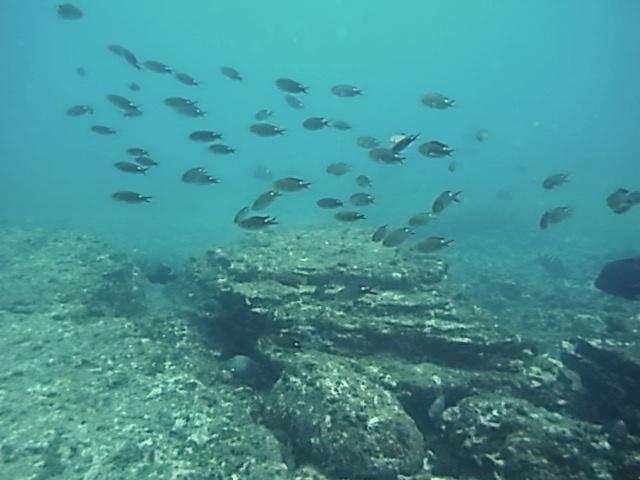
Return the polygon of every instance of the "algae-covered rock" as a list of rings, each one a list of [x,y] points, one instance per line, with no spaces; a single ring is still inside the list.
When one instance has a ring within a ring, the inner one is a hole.
[[[227,346],[240,342],[238,349],[245,350],[260,339],[262,349],[275,352],[291,343],[306,348],[360,355],[388,353],[412,361],[424,361],[476,369],[508,368],[513,359],[527,356],[533,345],[512,335],[483,318],[481,312],[468,305],[455,302],[443,283],[446,278],[447,266],[442,260],[408,250],[386,248],[370,241],[368,233],[358,230],[338,230],[331,228],[302,233],[294,232],[274,233],[257,236],[253,240],[237,246],[209,251],[206,256],[194,260],[190,269],[204,303],[200,316],[207,316],[211,298],[218,298],[216,322]]]
[[[579,480],[612,479],[611,447],[606,437],[597,426],[575,420],[534,406],[525,400],[487,394],[469,397],[443,412],[443,422],[446,436],[452,448],[456,449],[458,458],[466,460],[460,467],[483,478],[495,478],[529,480]]]
[[[400,404],[389,392],[372,382],[359,372],[353,363],[335,356],[315,354],[300,354],[292,359],[286,371],[274,386],[267,399],[264,415],[267,422],[271,428],[286,432],[292,443],[297,462],[316,464],[328,475],[356,479],[395,479],[399,473],[406,475],[418,472],[422,467],[424,448],[422,436],[409,416],[405,413]]]
[[[100,316],[109,315],[124,316],[140,314],[145,311],[145,298],[138,269],[125,256],[117,254],[108,246],[88,236],[65,233],[50,232],[4,227],[0,247],[0,309],[15,313],[53,312],[63,316],[72,312],[77,315]]]

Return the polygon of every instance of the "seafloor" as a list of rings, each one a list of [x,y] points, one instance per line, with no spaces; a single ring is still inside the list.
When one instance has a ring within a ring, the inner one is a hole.
[[[485,255],[452,251],[432,256],[384,248],[369,241],[369,232],[332,228],[301,231],[259,233],[232,247],[211,249],[178,269],[178,280],[166,286],[150,284],[136,260],[88,236],[2,226],[0,240],[0,479],[126,479],[243,480],[282,479],[637,480],[640,476],[640,316],[634,303],[606,297],[592,289],[561,260],[543,252],[523,254],[494,244]]]

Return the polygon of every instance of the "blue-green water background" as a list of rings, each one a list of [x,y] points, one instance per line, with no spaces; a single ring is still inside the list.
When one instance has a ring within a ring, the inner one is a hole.
[[[3,63],[0,156],[0,221],[75,229],[96,234],[119,246],[164,258],[182,257],[241,237],[231,220],[238,209],[270,187],[252,176],[255,165],[266,165],[278,176],[299,176],[314,182],[312,190],[282,198],[268,211],[281,221],[280,228],[333,224],[332,213],[318,210],[314,201],[323,196],[345,197],[358,190],[353,179],[359,173],[371,175],[378,204],[366,209],[371,229],[382,223],[402,225],[411,214],[428,208],[441,190],[463,190],[463,200],[424,232],[456,239],[456,248],[471,253],[499,244],[525,248],[557,249],[570,256],[573,243],[588,244],[607,258],[636,251],[640,230],[638,211],[615,217],[604,205],[606,195],[619,187],[640,188],[640,88],[640,3],[632,0],[518,1],[282,1],[150,0],[76,1],[86,14],[81,21],[58,20],[53,1],[4,0],[0,9],[0,45]],[[457,173],[448,173],[445,160],[426,160],[412,147],[406,167],[374,165],[354,139],[363,134],[386,137],[397,131],[422,133],[421,140],[438,139],[456,148]],[[203,81],[200,87],[190,87],[148,71],[136,71],[105,48],[109,44],[123,44],[141,59],[162,61]],[[115,171],[111,163],[126,159],[126,147],[144,146],[161,165],[142,178]],[[186,138],[191,131],[202,128],[219,130],[239,154],[217,158]],[[311,87],[301,113],[287,107],[273,80],[286,75]],[[289,130],[285,137],[264,139],[248,133],[255,112],[263,107],[276,111],[272,122]],[[160,102],[170,95],[197,99],[209,114],[204,120],[178,116]],[[345,119],[356,127],[353,132],[308,132],[300,124],[310,114]],[[543,233],[536,224],[544,209],[560,205],[575,207],[575,217]],[[183,170],[203,165],[223,183],[202,189],[179,182]],[[110,93],[125,95],[141,105],[145,113],[142,118],[125,118],[104,99]],[[429,110],[420,103],[420,95],[435,90],[457,99],[457,107],[446,111]],[[124,188],[155,196],[150,205],[117,205],[108,195]],[[339,82],[360,85],[366,94],[353,100],[333,97],[328,89]],[[556,172],[569,172],[571,183],[551,192],[541,189],[541,179]],[[324,170],[333,161],[347,161],[355,167],[351,176],[330,178]],[[96,115],[72,119],[63,113],[74,104],[91,104]],[[117,137],[100,137],[88,131],[95,122],[119,129]],[[221,64],[240,69],[246,81],[233,82],[219,74]],[[480,127],[489,131],[490,140],[480,144],[473,137]],[[129,92],[126,85],[133,80],[143,86],[140,92]],[[510,192],[511,200],[498,199],[498,191]],[[85,78],[75,74],[80,65],[89,72]]]

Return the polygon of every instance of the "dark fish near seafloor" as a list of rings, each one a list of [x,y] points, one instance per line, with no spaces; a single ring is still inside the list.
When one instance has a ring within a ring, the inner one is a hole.
[[[450,245],[454,241],[451,239],[447,239],[443,237],[429,237],[417,243],[415,247],[415,250],[422,253],[430,253],[444,248]]]
[[[371,238],[371,240],[375,242],[379,242],[383,240],[387,235],[389,231],[388,225],[385,224],[377,228],[373,234]]]
[[[539,227],[542,229],[547,229],[550,225],[559,223],[565,220],[571,216],[573,212],[572,208],[565,206],[559,206],[545,211],[541,218],[539,222]]]
[[[349,201],[352,205],[359,206],[367,206],[372,204],[375,202],[375,198],[373,195],[363,192],[359,192],[351,195]]]
[[[356,177],[356,184],[360,187],[367,187],[371,189],[372,185],[371,181],[368,176],[362,175],[360,175]]]
[[[222,75],[232,80],[237,81],[241,81],[244,79],[243,78],[239,71],[232,67],[227,66],[223,66],[219,68]]]
[[[395,247],[400,245],[403,243],[415,233],[412,229],[405,227],[399,228],[389,232],[384,238],[381,244],[386,247]]]
[[[273,137],[286,134],[286,130],[278,127],[269,123],[254,123],[249,128],[250,132],[256,135],[264,137]]]
[[[106,47],[115,54],[125,59],[127,63],[138,70],[142,68],[141,67],[135,55],[130,51],[126,48],[120,45],[113,45],[113,44]]]
[[[291,94],[287,94],[284,98],[287,105],[296,110],[302,110],[304,109],[304,105],[302,101],[295,96]]]
[[[222,139],[222,134],[214,131],[206,130],[199,130],[193,132],[189,135],[189,139],[193,141],[200,142],[213,142],[217,140]]]
[[[117,133],[117,131],[113,128],[102,125],[94,125],[90,127],[90,128],[92,132],[102,135],[113,135]]]
[[[74,117],[83,115],[88,114],[94,114],[94,110],[91,106],[85,105],[76,105],[71,107],[66,110],[66,115],[69,116]]]
[[[626,212],[633,206],[640,204],[640,191],[633,192],[623,188],[619,188],[608,196],[606,200],[607,207],[617,214],[621,214]]]
[[[321,117],[311,117],[304,120],[302,125],[305,129],[313,131],[322,129],[326,127],[330,126],[331,122],[325,118]]]
[[[450,147],[445,143],[434,140],[421,144],[418,149],[419,153],[429,158],[440,158],[450,156],[455,150]]]
[[[196,86],[201,85],[199,84],[201,83],[191,76],[185,73],[179,72],[173,72],[173,75],[175,79],[184,84],[190,86]]]
[[[181,180],[186,183],[197,185],[204,185],[215,184],[220,183],[218,179],[208,174],[208,173],[204,168],[200,167],[195,167],[188,170],[182,175]]]
[[[284,92],[296,94],[301,93],[308,94],[308,88],[302,84],[296,81],[289,78],[280,78],[275,81],[277,87]]]
[[[141,166],[135,163],[129,162],[116,162],[112,165],[117,169],[123,172],[129,173],[140,174],[145,175],[148,169]]]
[[[600,272],[594,283],[598,289],[608,294],[631,300],[640,300],[640,257],[634,257],[613,261],[605,265]]]
[[[460,203],[460,199],[457,197],[463,192],[459,191],[455,192],[447,190],[443,192],[437,197],[432,206],[432,212],[436,214],[440,213],[446,209],[452,202]]]
[[[83,12],[79,8],[74,5],[69,3],[65,3],[58,6],[57,11],[58,16],[63,19],[77,20],[83,17]]]
[[[351,169],[351,165],[345,162],[335,162],[328,165],[325,171],[329,174],[337,176],[341,176],[347,174]]]
[[[126,203],[130,203],[134,204],[139,203],[149,203],[152,199],[152,197],[147,195],[143,195],[139,193],[130,191],[119,191],[112,194],[111,196],[114,200]]]
[[[351,211],[340,211],[335,214],[336,220],[343,222],[353,222],[359,220],[366,219],[365,215],[359,212]]]
[[[328,198],[323,198],[319,199],[316,203],[320,208],[327,209],[333,209],[342,207],[344,205],[342,201],[338,199],[327,197]]]
[[[436,92],[426,94],[421,97],[421,102],[426,106],[435,109],[439,109],[441,110],[450,108],[455,105],[455,100],[451,99],[443,94]]]
[[[553,189],[556,187],[568,182],[568,174],[561,173],[559,174],[555,174],[551,175],[544,179],[542,185],[544,189]]]
[[[311,182],[307,182],[302,179],[294,177],[285,177],[275,181],[273,185],[274,190],[288,192],[293,192],[302,190],[308,188],[311,184]]]
[[[252,210],[262,210],[266,208],[274,202],[278,197],[282,196],[282,192],[275,190],[272,190],[265,192],[257,197],[252,204]]]
[[[261,121],[267,120],[269,118],[273,115],[273,112],[267,109],[260,109],[260,110],[256,112],[254,116],[256,120]]]
[[[167,65],[163,63],[156,61],[151,60],[145,61],[142,65],[147,69],[153,72],[163,74],[173,74],[173,69]]]
[[[241,218],[235,223],[242,228],[248,230],[258,230],[266,228],[270,226],[278,224],[278,220],[274,217],[266,216],[250,216],[252,217]]]
[[[208,147],[209,151],[214,154],[219,155],[227,155],[232,154],[236,152],[236,149],[230,146],[223,144],[213,144]]]

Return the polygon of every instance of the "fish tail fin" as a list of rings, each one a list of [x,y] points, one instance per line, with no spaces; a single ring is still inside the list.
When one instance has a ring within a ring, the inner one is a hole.
[[[461,203],[461,200],[457,197],[462,194],[462,191],[456,191],[452,196],[452,200],[458,203]]]

